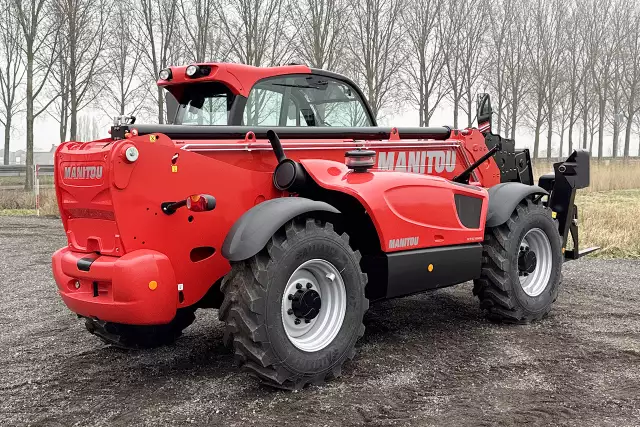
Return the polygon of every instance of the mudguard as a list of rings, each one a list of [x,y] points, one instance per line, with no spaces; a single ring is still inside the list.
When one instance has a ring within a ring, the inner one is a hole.
[[[486,227],[495,227],[505,223],[510,217],[516,207],[522,200],[531,195],[548,195],[548,192],[539,186],[525,184],[514,182],[505,182],[494,186],[488,189],[489,197],[489,205],[486,223]]]
[[[255,206],[243,214],[235,223],[227,234],[222,247],[222,254],[228,261],[242,261],[255,255],[261,250],[280,227],[295,217],[306,213],[322,211],[337,214],[341,214],[336,208],[327,203],[300,197],[285,197],[265,201]]]

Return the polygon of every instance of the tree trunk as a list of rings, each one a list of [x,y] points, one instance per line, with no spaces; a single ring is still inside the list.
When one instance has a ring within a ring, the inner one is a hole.
[[[9,153],[10,145],[10,138],[11,124],[12,118],[10,114],[8,114],[6,120],[4,135],[4,155],[3,164],[8,166],[10,157],[9,158],[10,151]]]
[[[632,126],[633,121],[633,117],[630,117],[626,125],[625,132],[624,153],[624,157],[625,159],[629,157],[630,142]]]
[[[33,157],[34,131],[33,127],[34,123],[34,111],[33,88],[34,57],[33,50],[33,40],[27,40],[27,53],[26,57],[27,67],[26,104],[26,162],[25,190],[29,191],[33,191]]]
[[[598,142],[598,159],[601,159],[603,156],[604,131],[605,110],[606,106],[606,99],[600,95],[599,104],[599,114],[598,131],[599,135]]]
[[[552,152],[552,143],[553,129],[552,124],[553,126],[553,121],[551,117],[551,111],[549,112],[550,116],[550,117],[548,121],[547,144],[547,151],[546,155],[547,159],[551,159],[552,155],[551,150]]]
[[[160,124],[164,124],[164,105],[163,94],[163,90],[160,86],[157,89],[158,97],[157,95],[158,109],[158,123]]]

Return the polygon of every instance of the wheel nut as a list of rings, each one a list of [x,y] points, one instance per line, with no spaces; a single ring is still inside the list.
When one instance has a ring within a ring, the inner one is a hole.
[[[524,251],[525,249],[524,245],[523,247],[522,245],[520,248],[520,251]]]
[[[298,283],[297,285],[296,283],[296,288],[298,289],[302,289],[302,284]]]
[[[294,323],[297,325],[299,325],[301,322],[299,318],[296,318]]]
[[[307,324],[311,322],[310,321],[309,319],[305,319],[305,323]]]
[[[292,315],[293,314],[293,310],[292,309],[288,309],[287,313],[288,315]]]
[[[311,289],[312,288],[312,284],[311,283],[307,283],[306,286],[307,289]]]
[[[288,296],[288,300],[293,300],[294,296],[293,294],[289,294]]]

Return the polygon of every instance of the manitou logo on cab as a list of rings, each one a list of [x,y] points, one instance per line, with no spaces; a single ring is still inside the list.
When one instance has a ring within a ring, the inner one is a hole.
[[[391,170],[424,174],[425,172],[429,174],[431,173],[454,172],[456,165],[456,153],[453,151],[408,151],[394,152],[381,152],[378,154],[377,165],[378,170]]]
[[[419,242],[419,237],[415,236],[417,237],[411,237],[396,239],[391,239],[389,242],[389,247],[390,249],[410,247],[413,246],[417,246]]]
[[[101,179],[103,175],[103,166],[68,166],[64,168],[64,179]]]

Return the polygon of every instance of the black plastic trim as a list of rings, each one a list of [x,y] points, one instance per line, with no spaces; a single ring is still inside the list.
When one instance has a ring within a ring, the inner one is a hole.
[[[480,221],[482,210],[483,199],[475,197],[459,194],[455,194],[454,199],[458,217],[463,226],[473,229],[477,229],[480,228]]]
[[[222,246],[221,252],[224,257],[230,261],[242,261],[255,255],[263,248],[278,229],[297,216],[312,212],[324,212],[334,214],[341,214],[338,210],[327,203],[300,197],[285,197],[270,200],[260,203],[243,214],[234,224],[228,233]]]
[[[133,126],[138,130],[139,136],[154,133],[161,133],[175,139],[244,139],[248,131],[254,132],[257,138],[267,138],[267,131],[272,130],[276,132],[281,139],[318,139],[329,138],[373,140],[389,139],[393,128],[389,127],[276,127],[238,126],[202,126],[180,125],[141,124]],[[412,138],[438,140],[447,140],[451,134],[451,129],[446,127],[430,127],[426,128],[412,127],[397,128],[398,132],[402,138]]]
[[[489,203],[486,223],[486,227],[495,227],[505,223],[509,218],[519,203],[528,196],[535,195],[548,195],[548,192],[539,186],[522,184],[517,182],[507,182],[498,184],[488,189],[489,197]]]
[[[448,246],[390,253],[363,258],[362,264],[364,271],[368,274],[367,295],[368,299],[375,300],[400,297],[433,289],[454,285],[478,278],[481,272],[482,254],[482,246],[479,242],[474,244]],[[431,264],[432,270],[428,271]]]
[[[79,259],[77,262],[77,266],[78,270],[82,271],[89,272],[92,264],[95,260],[97,258],[93,258],[86,257]]]

